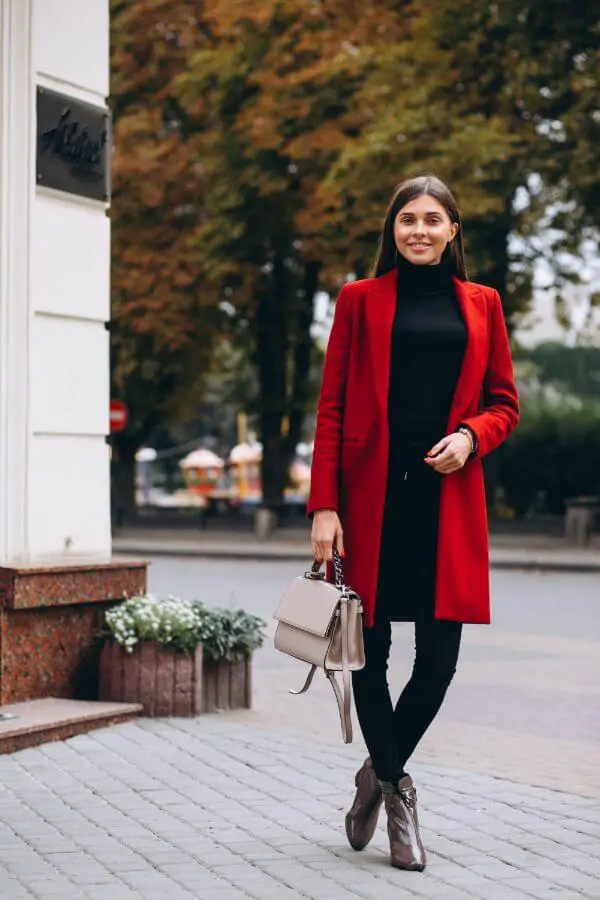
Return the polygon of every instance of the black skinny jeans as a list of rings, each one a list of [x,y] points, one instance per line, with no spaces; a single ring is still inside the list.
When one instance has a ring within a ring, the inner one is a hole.
[[[388,661],[391,642],[391,622],[385,618],[376,621],[373,627],[364,629],[366,665],[362,670],[353,672],[353,687],[358,720],[377,776],[380,780],[395,782],[401,777],[406,763],[437,714],[456,669],[462,632],[462,623],[435,619],[428,616],[415,621],[415,661],[411,677],[394,708],[391,700],[387,678]]]

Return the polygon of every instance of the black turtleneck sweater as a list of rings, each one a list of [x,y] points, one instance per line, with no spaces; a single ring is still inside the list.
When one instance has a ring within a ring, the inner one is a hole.
[[[445,434],[452,400],[459,375],[467,339],[466,327],[456,297],[450,268],[443,262],[437,265],[414,265],[401,256],[398,267],[397,300],[392,332],[389,401],[390,444],[393,457],[398,453],[418,461]]]
[[[423,457],[446,433],[450,409],[461,367],[467,338],[466,328],[456,296],[450,270],[445,263],[433,266],[411,264],[401,256],[398,268],[397,301],[392,331],[388,414],[390,443],[388,479],[382,536],[377,605],[381,615],[393,621],[406,620],[413,621],[424,615],[433,616],[435,588],[441,477],[423,462]]]

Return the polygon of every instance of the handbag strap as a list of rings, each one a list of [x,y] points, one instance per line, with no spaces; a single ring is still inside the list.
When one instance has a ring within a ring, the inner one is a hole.
[[[332,553],[332,562],[334,574],[334,582],[336,586],[340,588],[344,586],[344,579],[342,562],[341,557],[338,551],[334,549]],[[311,570],[312,574],[317,574],[321,568],[322,562],[314,560]]]
[[[325,669],[325,673],[334,691],[339,711],[343,739],[345,743],[352,743],[353,735],[351,715],[351,686],[349,662],[348,641],[348,598],[342,594],[340,601],[342,656],[342,681],[343,695],[340,690],[333,671]]]

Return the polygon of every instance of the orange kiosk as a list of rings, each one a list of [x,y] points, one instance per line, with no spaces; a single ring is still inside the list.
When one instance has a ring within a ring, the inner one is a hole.
[[[185,483],[188,490],[196,496],[209,497],[217,490],[224,467],[224,460],[208,449],[199,448],[186,456],[180,463]]]
[[[262,457],[262,445],[259,441],[239,443],[230,451],[229,462],[234,484],[237,490],[237,494],[240,500],[261,501],[261,486],[260,469]]]

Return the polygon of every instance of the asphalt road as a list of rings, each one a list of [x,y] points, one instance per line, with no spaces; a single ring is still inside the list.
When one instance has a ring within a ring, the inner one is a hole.
[[[600,641],[600,574],[548,573],[493,570],[492,578],[493,627],[518,632],[566,636]],[[149,589],[158,595],[172,594],[190,599],[199,599],[211,606],[238,606],[269,619],[285,586],[293,577],[302,573],[303,567],[300,562],[217,560],[209,559],[156,557],[151,562],[149,573]],[[478,629],[488,630],[487,626],[472,626]]]

